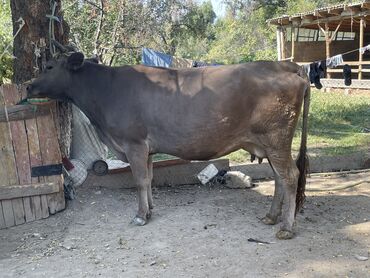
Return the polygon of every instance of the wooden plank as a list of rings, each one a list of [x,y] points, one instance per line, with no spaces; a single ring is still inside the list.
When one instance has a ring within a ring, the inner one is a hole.
[[[2,203],[0,200],[0,229],[6,228],[4,217],[3,214]]]
[[[171,166],[187,164],[191,163],[191,161],[179,159],[168,159],[170,160],[157,161],[153,162],[153,166],[154,170],[156,168],[167,167]],[[109,170],[109,174],[114,174],[126,172],[131,172],[131,170],[130,166],[126,166],[128,167],[121,168],[117,168]]]
[[[24,207],[25,215],[26,222],[30,222],[35,220],[36,219],[34,210],[33,209],[31,202],[31,197],[24,197],[23,199],[23,203]]]
[[[52,164],[57,164],[61,163],[61,155],[54,121],[52,116],[42,116],[37,118],[37,122],[42,162],[43,165]],[[65,208],[65,204],[62,174],[57,176],[53,176],[45,177],[45,181],[55,183],[59,185],[59,193],[50,194],[47,196],[49,209],[49,214],[54,214],[59,211]]]
[[[327,69],[327,72],[334,73],[343,73],[343,69]],[[369,73],[370,71],[370,69],[362,69],[361,71],[365,73]],[[351,69],[351,72],[354,73],[358,73],[359,71],[359,69]]]
[[[25,184],[30,183],[31,179],[31,174],[30,167],[28,146],[27,135],[25,126],[24,121],[14,121],[10,123],[10,127],[12,136],[13,146],[15,154],[16,163],[18,176],[18,184]],[[17,88],[13,84],[12,86],[4,86],[4,101],[6,106],[12,106],[20,100],[20,95]]]
[[[19,225],[25,223],[25,213],[23,204],[23,200],[22,198],[12,199],[13,213],[14,213],[15,225]]]
[[[31,175],[29,158],[28,143],[26,130],[24,121],[22,120],[20,121],[13,121],[9,123],[15,156],[15,160],[17,169],[18,180],[17,184],[26,184],[31,182]],[[10,107],[14,105],[21,100],[21,95],[16,85],[9,84],[4,86],[3,94],[4,98],[4,102],[5,106]],[[25,213],[23,204],[22,193],[19,198],[11,200],[12,204],[14,217],[15,221],[15,225],[17,225],[25,223]],[[18,188],[23,186],[14,186]],[[4,187],[4,189],[8,187]]]
[[[16,184],[18,180],[16,170],[15,158],[12,144],[10,131],[9,124],[4,122],[0,122],[0,185],[7,185]],[[4,86],[0,86],[0,107],[4,107],[4,101],[3,94]]]
[[[30,119],[25,120],[25,124],[27,133],[29,152],[30,163],[30,167],[33,167],[42,165],[41,155],[39,143],[39,139],[36,118]],[[36,220],[36,211],[42,211],[41,204],[40,202],[37,202],[30,197],[23,198],[25,207],[26,221],[28,222]],[[43,183],[44,179],[40,177],[31,177],[31,184]],[[24,86],[22,86],[21,91],[22,98],[26,98],[27,93]],[[50,109],[47,109],[49,113],[50,113]],[[41,218],[43,215],[41,213]]]
[[[3,200],[2,203],[3,213],[5,225],[6,227],[10,227],[15,225],[15,221],[14,217],[13,208],[11,200]]]
[[[0,122],[12,121],[16,121],[21,120],[30,119],[34,118],[39,115],[46,115],[50,113],[50,111],[47,107],[46,105],[41,106],[37,105],[14,105],[12,106],[6,108],[8,109],[2,108],[0,110]]]
[[[38,195],[50,194],[59,192],[59,186],[58,182],[46,182],[48,183],[31,184],[23,185],[1,186],[0,187],[0,200],[20,198],[21,197],[26,197]]]
[[[40,196],[41,200],[41,208],[42,218],[47,218],[49,215],[48,200],[46,195],[42,195]]]
[[[40,196],[34,196],[32,197],[31,198],[31,206],[35,216],[35,220],[43,219],[42,218],[41,200]]]

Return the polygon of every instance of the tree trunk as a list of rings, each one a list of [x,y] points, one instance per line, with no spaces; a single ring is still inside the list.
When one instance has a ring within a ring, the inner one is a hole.
[[[13,53],[15,57],[13,64],[13,83],[20,84],[33,78],[37,77],[44,67],[47,60],[52,57],[50,50],[50,38],[51,36],[49,24],[50,20],[46,15],[52,15],[52,10],[55,2],[56,3],[54,15],[58,17],[61,23],[54,21],[54,35],[56,40],[64,45],[68,43],[69,28],[67,24],[63,21],[63,17],[61,13],[61,0],[42,1],[36,0],[11,0],[11,7],[13,27],[13,34],[16,33],[19,27],[19,19],[22,18],[26,23],[14,40]],[[72,115],[71,105],[58,103],[56,111],[59,140],[63,156],[69,156],[69,151],[71,139],[71,119]]]

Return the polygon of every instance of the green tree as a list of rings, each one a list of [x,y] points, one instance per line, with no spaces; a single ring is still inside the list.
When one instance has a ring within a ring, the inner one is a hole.
[[[10,6],[10,2],[11,1],[8,0],[0,2],[0,85],[5,82],[9,82],[12,76],[12,61],[13,57],[12,52],[12,26]]]
[[[71,24],[72,41],[88,55],[97,54],[105,64],[134,64],[140,62],[140,51],[142,46],[150,47],[169,54],[192,58],[198,58],[207,53],[210,39],[212,41],[212,25],[216,17],[210,1],[200,4],[194,1],[184,0],[113,0],[109,1],[103,0],[78,1],[72,0],[65,0],[65,18]]]

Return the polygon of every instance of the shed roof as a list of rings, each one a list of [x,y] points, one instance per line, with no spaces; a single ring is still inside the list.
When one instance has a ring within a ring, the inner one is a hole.
[[[319,29],[318,24],[328,23],[330,30],[335,30],[341,21],[340,31],[358,31],[360,26],[359,22],[359,18],[363,18],[370,24],[370,0],[362,1],[350,4],[343,4],[320,8],[309,12],[295,14],[290,16],[288,15],[283,15],[279,17],[273,18],[267,21],[270,24],[280,26],[292,26],[313,29]]]

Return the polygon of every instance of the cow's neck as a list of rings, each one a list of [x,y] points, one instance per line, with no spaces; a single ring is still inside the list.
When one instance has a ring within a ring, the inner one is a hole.
[[[73,77],[73,86],[69,94],[70,98],[75,105],[87,116],[94,125],[101,125],[102,115],[100,115],[101,105],[108,92],[111,90],[111,68],[91,63],[87,63],[84,68],[81,72],[77,72]]]

